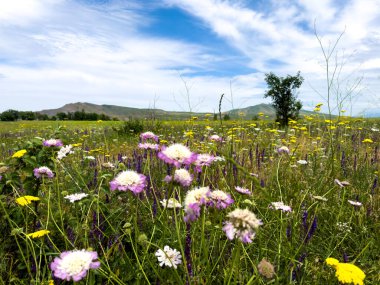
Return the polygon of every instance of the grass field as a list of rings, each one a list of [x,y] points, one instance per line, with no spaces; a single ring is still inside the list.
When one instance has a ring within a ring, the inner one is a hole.
[[[379,167],[380,121],[340,117],[330,121],[315,115],[291,123],[287,130],[279,130],[276,124],[265,120],[209,121],[205,118],[183,122],[144,122],[139,128],[120,122],[0,122],[0,231],[4,233],[0,237],[0,274],[2,284],[71,284],[74,279],[82,284],[380,284],[380,195],[378,183]]]

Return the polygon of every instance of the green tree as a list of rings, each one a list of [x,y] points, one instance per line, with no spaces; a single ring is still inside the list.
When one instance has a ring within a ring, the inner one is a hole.
[[[299,112],[302,107],[302,103],[298,100],[297,101],[296,91],[302,84],[304,80],[299,71],[296,76],[292,76],[288,75],[285,78],[276,76],[273,72],[266,74],[265,80],[269,88],[264,95],[264,98],[271,97],[272,101],[272,105],[276,111],[276,121],[279,122],[281,127],[288,126],[289,119],[294,119],[294,120],[298,118]]]

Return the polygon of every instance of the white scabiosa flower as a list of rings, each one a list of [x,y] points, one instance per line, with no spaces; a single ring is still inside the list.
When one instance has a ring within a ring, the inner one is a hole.
[[[180,202],[174,198],[169,198],[171,199],[164,199],[159,202],[161,203],[163,207],[168,208],[181,208],[182,206]]]
[[[188,170],[184,169],[176,169],[174,175],[174,180],[183,186],[187,187],[190,186],[191,182],[193,181],[193,177],[189,172]]]
[[[155,254],[161,267],[164,265],[170,267],[174,267],[174,269],[177,269],[177,265],[182,263],[181,259],[182,257],[180,253],[180,252],[175,249],[171,249],[168,245],[164,246],[164,250],[160,249],[157,250]]]
[[[110,189],[113,190],[127,191],[128,190],[132,191],[135,194],[142,192],[146,185],[146,177],[143,175],[131,170],[127,170],[118,174],[110,183]]]
[[[75,153],[72,150],[72,145],[67,145],[62,147],[61,147],[57,154],[57,159],[61,160],[61,159],[65,157],[69,154]]]
[[[276,210],[280,210],[284,212],[292,212],[292,210],[290,206],[286,205],[282,202],[272,202],[269,207],[270,208]]]

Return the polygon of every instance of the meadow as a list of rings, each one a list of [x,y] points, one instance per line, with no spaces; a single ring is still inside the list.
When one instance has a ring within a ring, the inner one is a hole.
[[[213,121],[210,116],[175,122],[143,122],[136,128],[123,122],[0,122],[0,256],[0,284],[96,284],[380,284],[380,200],[379,181],[380,151],[380,121],[343,117],[325,118],[317,113],[292,122],[287,129],[281,130],[277,124],[261,115],[254,121],[244,118],[233,121]]]

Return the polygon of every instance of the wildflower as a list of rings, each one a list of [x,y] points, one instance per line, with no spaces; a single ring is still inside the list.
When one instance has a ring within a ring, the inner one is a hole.
[[[72,150],[72,145],[67,145],[62,147],[61,147],[57,154],[57,159],[61,160],[61,159],[65,157],[69,154],[75,153]]]
[[[70,195],[64,196],[64,198],[69,200],[71,203],[75,203],[73,202],[78,201],[88,196],[88,194],[84,193],[74,193],[76,194],[72,194]]]
[[[211,192],[209,192],[208,196],[210,199],[209,203],[210,205],[215,207],[218,209],[224,209],[233,203],[234,203],[234,201],[229,194],[228,194],[223,191],[219,190],[215,190]]]
[[[131,170],[125,170],[127,171],[120,172],[115,178],[115,179],[110,182],[110,189],[113,190],[127,191],[128,190],[132,191],[135,194],[142,192],[145,187],[147,183],[146,181],[146,177],[143,175]]]
[[[143,149],[148,149],[157,150],[159,149],[159,145],[158,144],[146,143],[139,143],[138,146],[138,148]]]
[[[269,208],[277,210],[280,210],[284,212],[292,212],[292,210],[290,206],[286,205],[282,202],[272,202],[269,207]]]
[[[43,141],[43,145],[45,146],[52,147],[56,147],[63,146],[63,144],[61,140],[59,139],[51,139]]]
[[[92,161],[96,159],[94,156],[85,156],[84,159],[87,160],[91,160]]]
[[[27,237],[36,238],[42,237],[50,233],[50,231],[46,230],[40,230],[26,235]]]
[[[215,134],[213,136],[212,134],[209,138],[209,140],[214,141],[216,141],[221,142],[222,140],[223,139],[219,136]]]
[[[108,169],[114,169],[115,167],[115,165],[113,163],[109,162],[104,162],[106,163],[102,163],[102,167]]]
[[[297,163],[303,165],[305,165],[309,163],[305,160],[298,160]]]
[[[191,186],[190,185],[193,179],[193,177],[189,172],[188,170],[184,169],[176,169],[174,175],[174,181],[178,182],[180,184],[185,187]]]
[[[273,265],[264,258],[260,261],[260,262],[257,267],[260,274],[265,277],[269,279],[273,278],[275,272],[274,267]]]
[[[16,152],[12,155],[12,158],[19,158],[25,155],[27,152],[25,149],[21,149],[23,150],[20,150]]]
[[[281,147],[277,149],[277,153],[280,154],[284,154],[282,153],[286,154],[290,154],[288,153],[290,152],[288,147],[284,146],[281,146]]]
[[[367,138],[363,140],[362,143],[373,143],[373,141],[374,140],[370,139]]]
[[[186,195],[184,203],[185,211],[186,214],[184,218],[185,222],[194,221],[199,217],[200,213],[200,206],[205,204],[210,201],[209,200],[209,194],[210,190],[209,187],[200,187],[202,188],[198,188],[188,191]]]
[[[223,230],[226,234],[227,238],[231,240],[235,238],[239,238],[243,243],[251,243],[253,238],[255,237],[255,232],[262,223],[261,220],[257,219],[254,213],[253,213],[247,209],[235,209],[234,211],[230,212],[227,216],[230,220],[224,224]]]
[[[358,207],[362,206],[362,203],[358,201],[356,201],[348,200],[349,203],[354,206]]]
[[[35,177],[39,178],[43,176],[47,176],[48,178],[52,178],[54,177],[54,173],[47,167],[45,166],[41,166],[43,167],[36,168],[33,170],[34,174]]]
[[[350,185],[350,183],[346,181],[341,181],[337,179],[335,179],[334,182],[341,187],[344,187]]]
[[[151,139],[157,142],[158,142],[158,136],[153,133],[153,132],[148,131],[148,132],[141,133],[140,136],[140,137],[142,141],[146,141],[147,139]]]
[[[168,208],[181,208],[182,206],[180,202],[174,198],[169,198],[168,200],[166,199],[161,200],[160,203],[161,203],[163,207]]]
[[[252,194],[250,190],[246,188],[243,188],[239,186],[236,186],[235,189],[236,191],[242,194],[250,195]]]
[[[157,257],[159,264],[162,268],[163,265],[170,267],[174,267],[174,269],[177,269],[177,265],[182,263],[181,259],[182,257],[180,253],[180,252],[175,249],[171,249],[168,245],[164,246],[164,250],[160,249],[157,250],[155,254]]]
[[[175,165],[176,167],[180,167],[183,164],[188,165],[194,162],[197,158],[197,154],[191,152],[189,148],[181,144],[174,144],[162,150],[162,151],[158,153],[158,157],[167,163]]]
[[[33,201],[38,201],[41,199],[38,197],[33,196],[25,195],[27,196],[22,196],[18,198],[15,200],[17,204],[21,205],[22,206],[28,205],[29,204]]]
[[[196,167],[195,166],[195,170],[198,172],[201,172],[202,170],[202,166],[210,166],[213,161],[215,160],[215,157],[213,155],[207,154],[198,154],[195,163],[194,163]]]
[[[333,267],[336,271],[335,275],[340,283],[345,284],[363,285],[364,284],[364,280],[366,276],[364,272],[358,267],[353,264],[349,263],[340,263],[337,259],[333,258],[327,258],[325,262],[328,266]]]
[[[51,270],[53,271],[53,275],[57,278],[64,280],[71,281],[69,280],[78,281],[82,279],[86,276],[88,270],[92,269],[96,269],[100,267],[100,262],[96,260],[99,258],[97,252],[93,251],[88,251],[83,249],[81,250],[75,250],[62,252],[59,257],[56,257],[50,265]]]
[[[344,232],[351,232],[352,228],[349,224],[350,223],[344,222],[338,222],[336,225],[339,231]]]

